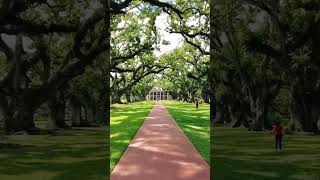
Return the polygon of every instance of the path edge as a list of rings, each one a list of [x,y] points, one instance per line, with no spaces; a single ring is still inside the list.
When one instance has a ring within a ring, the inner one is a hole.
[[[127,150],[129,146],[133,140],[137,135],[137,134],[142,126],[145,122],[146,120],[149,116],[152,111],[156,105],[156,103],[154,103],[154,104],[150,110],[147,116],[144,118],[143,123],[141,123],[141,124],[135,133],[133,137],[130,141],[127,147],[125,148],[120,157],[115,164],[115,165],[112,170],[111,170],[110,165],[110,161],[109,163],[109,167],[111,171],[110,173],[110,175],[111,175],[116,166],[122,157],[123,155]],[[111,150],[110,152],[110,160],[111,158]],[[111,140],[110,142],[110,149],[111,147]]]
[[[192,145],[197,151],[201,156],[210,168],[211,160],[211,153],[210,155],[210,159],[209,157],[210,161],[210,165],[209,163],[203,156],[200,152],[198,148],[196,147],[185,133],[184,131],[176,121],[175,117],[174,119],[170,112],[167,108],[164,103],[162,103],[164,107],[168,113],[172,120],[173,118],[174,122],[179,128],[182,132],[186,138]],[[209,147],[210,145],[210,139],[209,141]]]

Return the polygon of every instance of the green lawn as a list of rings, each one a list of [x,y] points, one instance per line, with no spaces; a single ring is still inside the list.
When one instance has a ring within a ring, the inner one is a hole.
[[[110,138],[111,148],[110,171],[112,171],[114,167],[137,132],[137,131],[144,121],[144,120],[148,115],[155,103],[154,101],[147,101],[145,102],[141,102],[125,104],[120,104],[122,105],[117,104],[112,106],[111,111],[111,134]]]
[[[212,132],[213,144],[213,154],[212,158],[213,166],[211,169],[211,173],[212,179],[221,180],[219,179],[237,180],[241,179],[252,180],[282,180],[287,179],[316,180],[320,180],[320,136],[294,135],[284,135],[284,148],[283,152],[275,152],[273,138],[270,133],[261,132],[257,133],[249,132],[244,129],[236,129],[220,127],[215,127]]]
[[[210,139],[209,135],[210,133],[209,110],[209,105],[205,104],[200,104],[198,111],[193,103],[189,103],[174,101],[164,101],[165,106],[171,115],[176,121],[198,150],[202,156],[206,159],[206,160],[210,165]]]
[[[106,170],[107,164],[106,152],[107,146],[106,140],[107,132],[106,127],[101,127],[97,128],[82,128],[71,130],[57,131],[55,135],[14,135],[6,136],[7,139],[0,140],[0,180],[69,180],[73,179],[82,180],[95,180],[108,179]]]

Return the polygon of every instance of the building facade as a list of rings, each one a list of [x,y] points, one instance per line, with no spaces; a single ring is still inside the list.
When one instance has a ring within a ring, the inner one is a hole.
[[[169,92],[164,91],[160,88],[153,88],[146,97],[146,100],[172,100],[172,97]]]

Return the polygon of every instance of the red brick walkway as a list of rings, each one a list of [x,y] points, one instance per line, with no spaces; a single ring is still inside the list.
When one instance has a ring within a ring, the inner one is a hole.
[[[206,162],[180,128],[172,118],[161,102],[157,102],[157,103],[150,113],[123,155],[114,169],[111,174],[111,180],[210,180],[210,172],[208,163]]]

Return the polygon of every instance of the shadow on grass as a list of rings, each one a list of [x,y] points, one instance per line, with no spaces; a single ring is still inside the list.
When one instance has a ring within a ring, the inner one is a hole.
[[[108,145],[106,136],[108,131],[106,127],[97,128],[76,130],[68,130],[64,131],[58,136],[45,135],[33,136],[8,136],[7,142],[3,143],[7,145],[0,149],[0,179],[8,180],[29,179],[35,180],[39,179],[44,180],[62,180],[77,179],[81,180],[90,179],[108,179],[107,165],[107,155],[106,151]]]
[[[148,102],[143,102],[113,105],[113,107],[111,110],[111,134],[110,138],[111,142],[110,141],[111,146],[110,147],[111,151],[110,168],[110,173],[114,167],[135,135],[141,125],[143,124],[144,120],[148,115],[155,103],[154,101],[146,101]]]
[[[282,152],[275,152],[274,145],[274,140],[270,133],[250,133],[243,129],[236,129],[220,127],[214,127],[212,133],[212,149],[213,147],[211,174],[212,178],[217,179],[263,179],[268,180],[287,179],[320,180],[320,137],[313,136],[293,135],[284,135],[284,146]]]
[[[210,132],[209,109],[209,105],[205,104],[200,105],[198,110],[195,106],[196,105],[189,103],[173,101],[164,101],[164,105],[171,115],[183,130],[190,140],[198,150],[203,157],[205,158],[208,163],[210,163],[210,140],[209,136]]]

